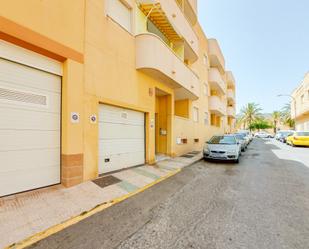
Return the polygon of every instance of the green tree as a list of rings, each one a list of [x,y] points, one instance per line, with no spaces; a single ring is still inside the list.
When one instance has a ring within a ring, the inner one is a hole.
[[[262,109],[260,108],[258,104],[254,103],[249,103],[241,109],[241,117],[240,119],[242,123],[243,123],[245,128],[249,127],[250,131],[251,129],[252,123],[258,119],[260,117],[261,113],[260,113]]]
[[[267,120],[260,118],[257,119],[253,122],[249,128],[251,129],[249,130],[258,130],[258,131],[271,128],[273,127]]]
[[[274,132],[276,135],[277,130],[277,126],[278,124],[281,120],[282,116],[281,112],[277,111],[275,111],[272,113],[272,117],[273,123]]]
[[[295,124],[295,121],[292,119],[291,114],[291,107],[290,103],[286,103],[282,109],[281,112],[281,116],[284,123],[285,124],[289,126],[290,128],[294,128]]]

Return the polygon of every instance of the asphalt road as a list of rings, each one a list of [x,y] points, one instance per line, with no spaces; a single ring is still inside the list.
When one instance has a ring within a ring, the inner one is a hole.
[[[93,249],[100,248],[104,249],[115,248],[124,249],[128,248],[141,249],[155,248],[162,249],[168,248],[177,249],[199,248],[216,249],[238,248],[249,249],[309,249],[309,167],[300,161],[281,159],[277,154],[285,155],[284,149],[290,152],[290,148],[261,140],[255,140],[244,154],[239,164],[224,164],[204,162],[199,162],[187,168],[175,176],[121,203],[116,205],[41,241],[31,247],[48,249],[55,248]],[[309,149],[302,149],[309,159]]]

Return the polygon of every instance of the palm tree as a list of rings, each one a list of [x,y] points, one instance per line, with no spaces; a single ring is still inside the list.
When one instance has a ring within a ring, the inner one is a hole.
[[[282,115],[281,112],[277,111],[274,111],[272,114],[273,126],[275,135],[277,132],[277,126],[278,124],[281,120]]]
[[[290,103],[286,103],[282,109],[281,112],[282,119],[284,123],[285,124],[292,128],[295,126],[295,122],[291,117],[291,107]]]
[[[261,113],[260,113],[262,109],[260,108],[258,104],[254,103],[249,103],[241,109],[241,122],[246,126],[244,127],[249,127],[249,128],[251,132],[251,127],[253,122],[260,117]]]

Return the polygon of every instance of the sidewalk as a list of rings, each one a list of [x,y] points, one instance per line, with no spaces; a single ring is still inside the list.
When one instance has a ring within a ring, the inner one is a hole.
[[[146,189],[175,174],[185,167],[201,159],[202,157],[201,153],[193,152],[181,157],[161,161],[153,166],[146,165],[111,174],[95,180],[86,182],[70,188],[65,188],[60,185],[55,186],[1,198],[0,199],[0,248],[11,245],[11,248],[21,248],[61,230],[70,225],[74,224],[87,217]]]

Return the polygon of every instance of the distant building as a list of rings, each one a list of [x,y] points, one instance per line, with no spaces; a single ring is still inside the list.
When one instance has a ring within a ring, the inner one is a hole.
[[[292,95],[294,99],[291,104],[291,115],[294,120],[295,118],[296,130],[301,131],[309,131],[309,72],[308,72],[299,86],[293,91]]]

